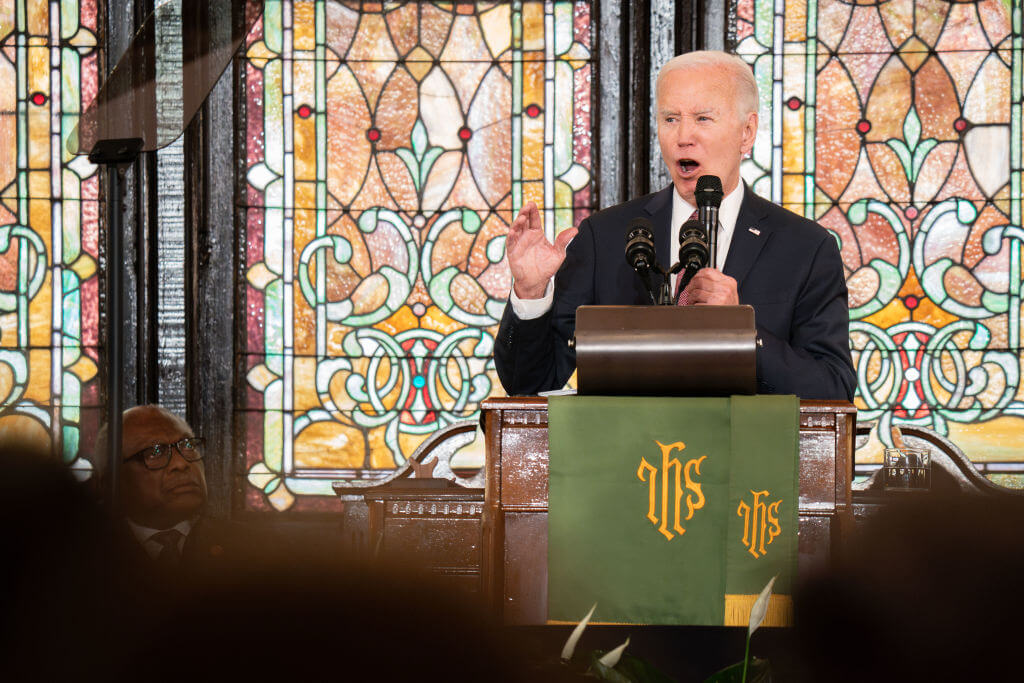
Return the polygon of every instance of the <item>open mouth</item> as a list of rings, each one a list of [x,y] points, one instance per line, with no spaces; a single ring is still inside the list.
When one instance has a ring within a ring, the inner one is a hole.
[[[686,175],[693,173],[699,168],[699,163],[691,159],[679,159],[677,164],[683,174]]]

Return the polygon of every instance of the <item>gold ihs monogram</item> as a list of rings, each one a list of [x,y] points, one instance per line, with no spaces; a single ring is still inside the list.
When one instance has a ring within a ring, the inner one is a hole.
[[[707,455],[689,460],[684,464],[677,457],[670,457],[673,450],[683,451],[686,447],[683,442],[677,442],[667,445],[654,441],[660,447],[662,456],[660,469],[651,465],[642,457],[637,473],[638,479],[649,484],[649,504],[647,517],[667,540],[672,540],[675,536],[684,534],[686,530],[681,522],[691,520],[695,511],[704,507],[705,500],[700,483],[694,480],[694,476],[700,475],[700,467]],[[685,495],[686,515],[682,514],[681,506]],[[670,517],[672,522],[670,528],[669,523]]]
[[[770,493],[766,490],[759,491],[749,490],[753,497],[752,504],[748,505],[745,501],[741,500],[737,509],[737,515],[744,518],[742,543],[754,558],[758,558],[766,554],[767,548],[777,536],[781,534],[781,528],[778,515],[782,499],[767,503]]]

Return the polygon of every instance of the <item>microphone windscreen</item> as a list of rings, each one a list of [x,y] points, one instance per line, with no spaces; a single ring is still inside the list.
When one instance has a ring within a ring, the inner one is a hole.
[[[653,224],[650,220],[640,217],[636,217],[631,220],[628,227],[627,233],[632,232],[638,228],[643,228],[653,235],[654,228]]]
[[[689,219],[680,227],[678,238],[681,245],[691,234],[696,232],[703,234],[703,226],[699,220],[695,219]]]
[[[698,178],[695,189],[695,196],[698,207],[703,206],[719,207],[723,197],[722,183],[719,177],[711,175],[703,175]]]
[[[679,261],[687,267],[702,268],[708,264],[709,258],[709,247],[706,233],[702,224],[697,220],[689,220],[682,225],[679,235]]]
[[[654,244],[653,225],[648,219],[636,218],[631,221],[626,237],[626,243],[625,254],[627,262],[633,269],[643,271],[654,266],[656,257]]]

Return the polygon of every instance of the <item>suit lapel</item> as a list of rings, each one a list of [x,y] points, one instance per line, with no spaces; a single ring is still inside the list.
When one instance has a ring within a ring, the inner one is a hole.
[[[648,214],[654,228],[654,237],[657,260],[662,266],[668,268],[675,262],[676,258],[672,249],[671,238],[672,196],[673,186],[672,185],[656,193],[644,207],[644,211]]]
[[[744,196],[737,219],[723,272],[736,280],[738,285],[742,286],[743,281],[771,236],[772,228],[764,219],[766,212],[759,197],[755,196],[751,190],[744,184]]]

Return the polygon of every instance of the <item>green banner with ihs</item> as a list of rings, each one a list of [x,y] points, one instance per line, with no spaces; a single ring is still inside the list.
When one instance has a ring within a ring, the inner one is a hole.
[[[577,621],[597,602],[594,621],[620,623],[712,625],[744,625],[756,595],[773,576],[778,576],[765,625],[788,623],[791,613],[789,596],[797,567],[799,399],[790,395],[716,398],[565,397],[549,398],[549,437],[548,600],[550,621]]]

